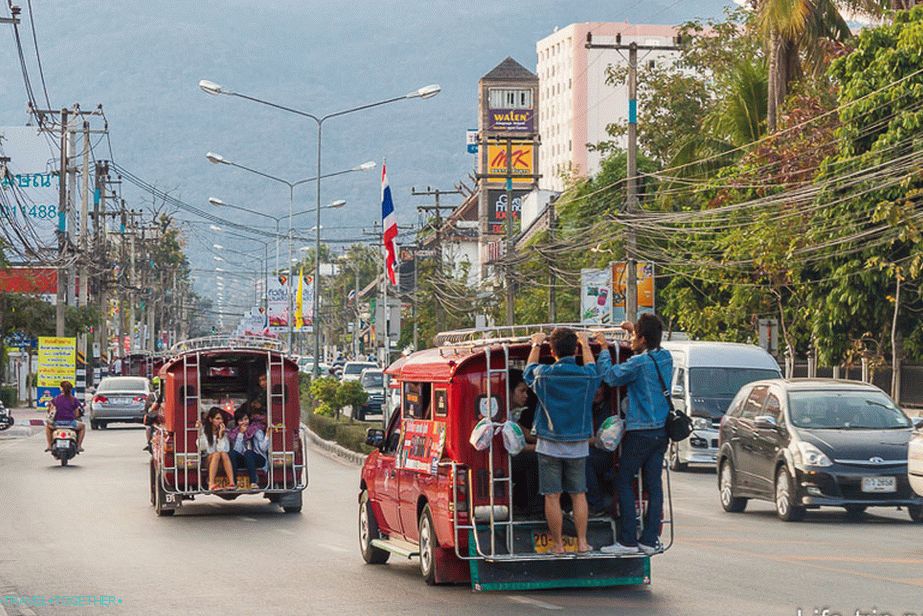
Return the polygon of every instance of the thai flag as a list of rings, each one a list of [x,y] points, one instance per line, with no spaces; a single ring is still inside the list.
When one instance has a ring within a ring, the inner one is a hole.
[[[382,169],[382,212],[383,240],[386,253],[386,269],[389,281],[392,285],[396,284],[394,268],[396,260],[395,245],[398,229],[392,196],[387,177],[386,170],[386,166],[383,162]]]

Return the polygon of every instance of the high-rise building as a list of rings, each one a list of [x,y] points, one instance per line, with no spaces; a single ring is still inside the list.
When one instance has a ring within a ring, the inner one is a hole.
[[[566,176],[592,177],[599,169],[602,156],[587,146],[612,139],[605,129],[609,124],[627,121],[627,85],[607,85],[607,66],[627,66],[627,51],[585,48],[587,35],[592,34],[593,43],[611,44],[616,42],[616,36],[621,35],[621,44],[671,45],[676,31],[673,26],[601,22],[574,23],[557,31],[537,42],[537,68],[541,105],[539,119],[541,130],[542,156],[539,162],[539,188],[560,191],[564,189]],[[671,61],[676,53],[667,51],[641,52],[638,57],[639,65],[665,60]]]

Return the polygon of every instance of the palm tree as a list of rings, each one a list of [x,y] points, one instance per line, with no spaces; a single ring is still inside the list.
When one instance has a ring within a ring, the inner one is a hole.
[[[803,75],[802,58],[813,68],[820,66],[822,59],[820,41],[824,39],[842,42],[853,36],[841,12],[841,8],[876,15],[895,2],[901,3],[914,0],[851,0],[838,2],[834,0],[754,0],[759,25],[767,44],[769,82],[767,108],[768,131],[776,131],[779,109],[789,91],[789,85]]]

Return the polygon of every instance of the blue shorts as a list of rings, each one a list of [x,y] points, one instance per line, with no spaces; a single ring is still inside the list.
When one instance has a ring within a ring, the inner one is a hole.
[[[558,458],[538,453],[539,491],[542,495],[559,494],[564,491],[570,494],[586,493],[586,477],[585,470],[586,458]]]

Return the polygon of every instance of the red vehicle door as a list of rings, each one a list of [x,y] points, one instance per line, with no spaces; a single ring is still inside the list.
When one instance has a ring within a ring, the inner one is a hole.
[[[401,415],[398,411],[392,417],[385,435],[384,446],[375,459],[374,490],[373,503],[378,505],[381,515],[380,523],[382,531],[390,535],[402,536],[402,530],[399,512],[399,480],[397,470],[397,455],[400,450],[401,442]]]

